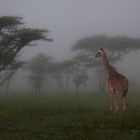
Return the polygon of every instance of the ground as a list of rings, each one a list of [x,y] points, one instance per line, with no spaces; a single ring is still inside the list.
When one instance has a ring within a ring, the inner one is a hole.
[[[129,93],[127,103],[127,111],[125,112],[119,111],[118,113],[114,112],[109,112],[108,107],[108,94],[91,93],[93,94],[86,94],[73,95],[75,94],[67,95],[48,95],[39,97],[25,96],[18,96],[0,97],[0,140],[125,140],[123,139],[132,140],[140,140],[140,101],[139,103],[140,96],[136,93]],[[121,104],[121,98],[119,98],[119,104]]]

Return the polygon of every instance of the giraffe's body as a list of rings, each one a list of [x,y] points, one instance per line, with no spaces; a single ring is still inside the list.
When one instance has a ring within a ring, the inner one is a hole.
[[[126,95],[128,88],[128,81],[126,77],[122,75],[118,72],[116,71],[114,67],[110,65],[108,61],[105,53],[103,49],[100,49],[97,53],[95,57],[101,57],[104,67],[108,76],[108,84],[110,92],[111,97],[110,100],[110,110],[112,110],[112,101],[113,101],[115,106],[115,110],[118,111],[117,96],[116,98],[115,91],[119,91],[119,92],[121,95],[123,99],[123,111],[127,110],[126,109]]]
[[[109,74],[108,77],[108,82],[109,86],[115,90],[118,90],[120,93],[123,98],[126,94],[128,87],[128,80],[125,78],[127,77],[125,77],[119,73],[114,69],[112,69]]]

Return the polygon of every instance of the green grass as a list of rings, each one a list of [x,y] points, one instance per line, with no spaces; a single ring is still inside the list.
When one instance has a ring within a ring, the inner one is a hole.
[[[136,94],[132,96],[130,95],[128,96],[127,107],[127,112],[120,111],[117,113],[108,111],[108,100],[107,102],[108,95],[90,94],[83,94],[78,96],[74,95],[69,95],[65,96],[59,95],[50,95],[37,98],[38,97],[24,96],[13,96],[5,98],[6,97],[1,97],[0,102],[0,140],[125,140],[123,139],[131,140],[135,140],[140,139],[140,103],[139,101],[140,97]]]

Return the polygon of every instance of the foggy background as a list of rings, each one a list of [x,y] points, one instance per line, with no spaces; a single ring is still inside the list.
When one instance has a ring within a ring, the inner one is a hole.
[[[19,16],[23,17],[23,21],[27,26],[32,27],[47,28],[50,32],[49,37],[53,38],[53,42],[36,42],[39,44],[35,47],[27,47],[23,49],[21,54],[21,58],[25,60],[29,60],[37,54],[41,52],[45,53],[50,56],[54,57],[54,61],[62,61],[71,58],[74,52],[71,52],[70,47],[76,43],[80,39],[84,37],[95,35],[106,34],[110,36],[123,35],[130,37],[140,38],[140,19],[139,15],[140,11],[140,1],[136,0],[23,0],[0,0],[0,16],[8,15],[13,16]],[[116,68],[129,78],[129,80],[133,80],[136,85],[139,86],[140,78],[139,79],[140,71],[140,52],[134,52],[124,56],[122,61],[116,64]],[[14,84],[11,88],[14,89],[14,85],[16,86],[16,89],[23,89],[28,88],[28,86],[26,78],[23,78],[23,74],[19,71],[17,75],[16,79],[14,79]],[[22,81],[25,86],[23,86]]]

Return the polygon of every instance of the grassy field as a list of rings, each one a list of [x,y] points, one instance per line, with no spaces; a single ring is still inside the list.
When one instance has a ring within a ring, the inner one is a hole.
[[[119,111],[118,113],[114,112],[109,112],[107,107],[108,103],[107,99],[108,95],[90,94],[83,94],[78,96],[74,95],[69,95],[65,96],[59,95],[50,95],[37,98],[29,96],[11,96],[6,98],[1,96],[0,101],[0,140],[126,140],[140,140],[140,96],[136,94],[132,96],[132,92],[128,97],[127,106],[127,111],[125,112]]]

